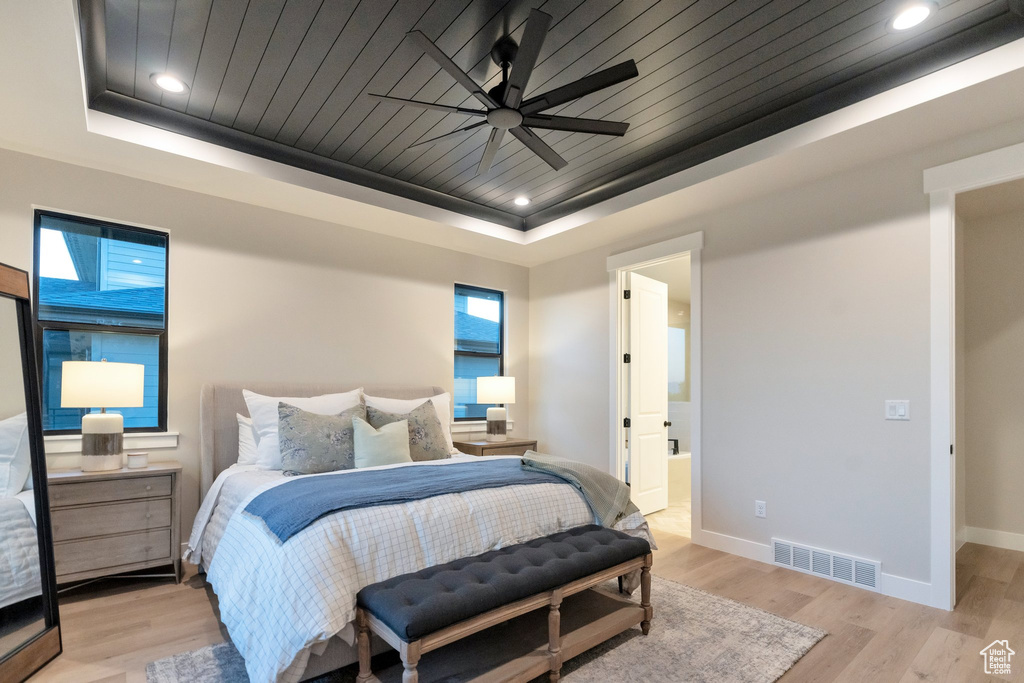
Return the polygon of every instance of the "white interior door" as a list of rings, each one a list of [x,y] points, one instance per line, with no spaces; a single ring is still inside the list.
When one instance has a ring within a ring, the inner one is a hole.
[[[630,272],[627,286],[630,291],[629,308],[629,420],[629,463],[632,500],[645,515],[666,508],[668,504],[668,463],[667,440],[668,398],[668,364],[667,284]]]

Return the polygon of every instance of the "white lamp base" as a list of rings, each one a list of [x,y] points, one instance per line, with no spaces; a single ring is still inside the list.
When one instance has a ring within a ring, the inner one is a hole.
[[[502,442],[507,440],[507,410],[503,407],[492,407],[487,409],[486,417],[487,423],[487,441],[492,442]]]
[[[116,413],[89,413],[82,417],[82,432],[83,442],[82,446],[81,469],[86,472],[117,470],[123,468],[123,416]]]
[[[93,472],[117,470],[122,468],[123,457],[121,454],[113,455],[85,455],[83,454],[81,458],[81,470],[84,472]]]

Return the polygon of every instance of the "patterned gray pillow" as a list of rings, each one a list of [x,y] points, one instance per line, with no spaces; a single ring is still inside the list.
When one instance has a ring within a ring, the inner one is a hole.
[[[380,429],[384,425],[402,420],[408,420],[410,444],[410,454],[413,461],[424,461],[451,458],[439,417],[432,401],[428,400],[407,414],[390,413],[370,406],[366,406],[367,422],[376,429]]]
[[[285,475],[312,474],[354,468],[353,417],[366,418],[365,406],[361,404],[348,409],[337,415],[322,415],[305,411],[287,403],[278,402],[279,422],[279,436],[283,470]]]

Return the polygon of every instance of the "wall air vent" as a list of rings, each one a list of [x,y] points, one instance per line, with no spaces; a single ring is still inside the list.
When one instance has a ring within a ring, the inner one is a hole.
[[[881,570],[880,562],[843,555],[827,550],[778,539],[772,539],[773,556],[775,564],[849,584],[877,591]]]
[[[806,571],[810,571],[811,566],[810,561],[810,550],[799,546],[793,546],[793,558],[792,567]]]
[[[844,557],[833,557],[833,577],[849,583],[853,583],[853,561]]]
[[[774,560],[776,564],[791,565],[792,547],[788,544],[777,541],[776,540],[773,544]]]

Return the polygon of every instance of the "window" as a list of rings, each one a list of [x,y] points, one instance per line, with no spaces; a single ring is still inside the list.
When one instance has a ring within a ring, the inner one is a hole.
[[[485,419],[487,408],[494,405],[476,403],[476,379],[480,376],[502,375],[504,360],[503,332],[504,310],[502,292],[457,284],[455,288],[454,419],[458,421]]]
[[[166,396],[167,322],[166,309],[168,238],[164,233],[38,210],[35,214],[35,264],[34,311],[42,392],[44,433],[79,433],[85,409],[60,408],[62,362],[70,360],[102,360],[138,363],[145,365],[145,394],[143,407],[114,410],[123,414],[125,431],[166,430]]]

